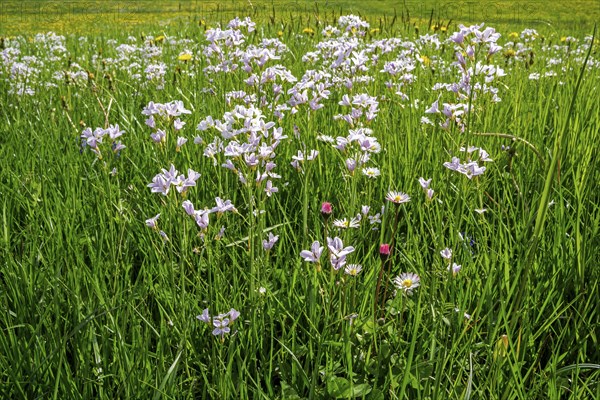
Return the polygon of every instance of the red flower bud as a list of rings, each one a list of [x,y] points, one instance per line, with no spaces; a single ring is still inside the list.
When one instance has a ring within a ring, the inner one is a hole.
[[[328,202],[323,202],[321,206],[321,212],[322,216],[326,219],[332,214],[332,204]]]
[[[380,245],[379,253],[382,260],[386,260],[389,258],[390,254],[390,245],[386,243]]]

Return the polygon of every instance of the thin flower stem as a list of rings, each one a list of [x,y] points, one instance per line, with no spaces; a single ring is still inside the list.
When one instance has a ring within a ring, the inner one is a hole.
[[[389,278],[391,271],[392,262],[393,258],[393,254],[395,250],[396,235],[399,223],[400,207],[399,205],[396,205],[396,211],[393,231],[392,232],[392,236],[390,244],[390,256],[387,261],[387,269],[386,278]],[[384,313],[385,305],[387,298],[388,285],[387,281],[384,287],[384,292],[382,300],[382,313]]]
[[[545,167],[545,162],[541,154],[533,144],[524,139],[517,136],[512,135],[503,133],[477,133],[475,132],[471,135],[480,136],[492,136],[512,139],[512,140],[521,142],[528,146],[534,152],[543,168]]]

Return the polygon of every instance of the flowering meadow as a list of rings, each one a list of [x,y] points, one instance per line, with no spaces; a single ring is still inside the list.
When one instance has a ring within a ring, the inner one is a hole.
[[[241,17],[222,24],[197,23],[177,32],[78,36],[52,33],[0,38],[0,398],[26,398],[397,399],[600,399],[600,231],[600,106],[600,49],[593,31],[563,36],[530,28],[503,32],[487,24],[466,25],[444,22],[416,29],[387,29],[354,15],[339,15],[327,22],[291,30]]]

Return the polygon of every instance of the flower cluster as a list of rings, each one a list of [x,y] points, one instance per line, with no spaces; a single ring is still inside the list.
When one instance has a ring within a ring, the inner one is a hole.
[[[443,102],[441,108],[439,102],[442,95],[424,112],[440,116],[441,120],[438,124],[445,129],[450,129],[453,122],[460,132],[465,131],[467,125],[466,120],[472,110],[472,106],[481,94],[490,94],[492,104],[501,101],[498,95],[498,89],[489,85],[498,78],[506,75],[503,69],[493,64],[484,64],[482,60],[489,61],[493,55],[499,52],[503,48],[496,43],[500,36],[494,29],[489,27],[482,30],[484,24],[467,27],[459,25],[460,30],[454,33],[447,40],[448,44],[454,45],[456,62],[453,64],[460,74],[460,78],[457,82],[447,83],[436,83],[432,89],[436,91],[443,90],[452,94],[454,98],[448,102]],[[426,118],[423,122],[430,122]]]
[[[362,174],[370,178],[375,178],[380,175],[379,169],[375,167],[364,167],[370,161],[373,154],[377,154],[381,152],[381,146],[377,138],[373,135],[373,131],[369,128],[359,128],[357,129],[350,129],[348,136],[338,136],[335,140],[331,137],[322,135],[317,138],[321,141],[331,143],[333,147],[341,152],[345,157],[345,166],[348,172],[353,175],[356,169],[362,170]]]
[[[147,186],[151,188],[151,193],[160,193],[164,196],[168,196],[171,186],[174,186],[177,192],[183,195],[185,195],[190,187],[196,186],[196,181],[201,175],[192,169],[188,169],[187,177],[179,172],[172,163],[169,170],[162,169],[162,173],[157,174]]]
[[[118,155],[123,148],[127,147],[122,142],[117,140],[125,132],[121,130],[118,124],[114,124],[105,129],[100,127],[93,130],[89,128],[84,129],[80,137],[81,141],[82,151],[86,148],[90,148],[90,150],[96,154],[100,160],[102,157],[102,147],[106,146],[114,153]],[[110,142],[104,140],[107,136],[110,140]]]
[[[330,256],[330,262],[335,271],[340,270],[346,266],[346,257],[356,250],[353,246],[344,246],[343,241],[338,237],[331,238],[327,236],[327,246]],[[320,259],[324,248],[319,241],[314,241],[311,246],[311,250],[302,250],[300,255],[305,261],[313,263],[320,264]]]
[[[223,160],[222,166],[230,170],[237,175],[240,181],[244,184],[255,181],[257,185],[264,184],[264,189],[268,196],[278,191],[271,180],[281,178],[274,170],[277,165],[273,160],[276,156],[275,150],[282,140],[288,139],[282,132],[282,128],[276,128],[274,122],[265,122],[265,117],[260,109],[252,105],[248,107],[239,104],[230,112],[226,112],[221,120],[215,120],[210,116],[201,121],[196,128],[200,131],[215,130],[221,135],[214,137],[213,141],[205,147],[204,156],[211,158],[217,163],[216,154],[222,154]]]
[[[474,177],[481,175],[485,172],[486,168],[485,166],[480,166],[480,162],[489,162],[494,161],[489,158],[489,154],[484,150],[480,148],[476,147],[470,147],[467,149],[461,147],[461,151],[465,151],[469,154],[473,153],[474,151],[478,151],[479,156],[477,160],[474,161],[469,158],[465,163],[461,163],[460,159],[457,157],[452,157],[452,160],[443,164],[448,169],[464,174],[467,178],[471,179]]]
[[[379,110],[378,109],[379,104],[375,96],[370,96],[366,93],[356,94],[351,99],[348,95],[344,95],[339,103],[339,105],[352,108],[348,114],[339,114],[333,117],[336,120],[342,120],[353,126],[358,124],[363,116],[365,117],[367,123],[373,120],[377,115]]]
[[[430,186],[432,179],[425,180],[422,176],[418,180],[420,185],[425,193],[427,200],[431,200],[433,198],[434,192],[434,191]]]
[[[215,336],[219,336],[223,342],[225,334],[231,333],[231,327],[236,319],[240,316],[240,312],[233,308],[228,312],[223,314],[219,314],[211,317],[208,308],[203,310],[202,314],[195,317],[200,321],[205,323],[213,328],[212,333]]]
[[[230,200],[223,200],[219,197],[215,197],[216,206],[210,209],[206,208],[200,210],[196,210],[192,202],[186,199],[182,204],[186,214],[194,218],[198,226],[204,231],[208,228],[209,224],[209,214],[214,213],[220,215],[226,212],[237,212],[237,210]]]
[[[145,124],[156,131],[150,135],[152,140],[156,143],[163,144],[167,141],[167,132],[171,127],[175,131],[179,131],[187,124],[178,117],[184,114],[191,114],[191,111],[185,108],[182,101],[176,100],[164,104],[151,102],[143,109],[142,114],[148,116],[145,122]],[[177,147],[178,149],[188,140],[181,137],[177,139]]]

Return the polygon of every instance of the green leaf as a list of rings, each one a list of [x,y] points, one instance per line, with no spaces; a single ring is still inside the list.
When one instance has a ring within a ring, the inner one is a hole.
[[[351,398],[362,397],[370,393],[373,388],[368,384],[364,383],[362,384],[352,385],[350,381],[342,377],[332,376],[327,382],[327,391],[329,395],[335,398]]]

